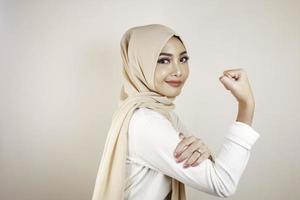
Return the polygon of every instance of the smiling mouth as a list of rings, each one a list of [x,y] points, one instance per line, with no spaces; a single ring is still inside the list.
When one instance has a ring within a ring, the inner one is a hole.
[[[180,81],[176,82],[178,81],[164,81],[167,83],[171,86],[174,87],[178,87],[183,83]]]

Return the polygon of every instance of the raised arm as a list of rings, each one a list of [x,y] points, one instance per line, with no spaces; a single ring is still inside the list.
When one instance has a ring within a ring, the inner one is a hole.
[[[245,70],[241,69],[233,69],[229,70],[223,71],[223,75],[219,79],[227,90],[231,92],[238,102],[238,112],[237,116],[236,121],[245,123],[251,126],[253,118],[255,106],[255,102],[251,87]],[[199,138],[193,136],[191,137],[185,137],[178,145],[175,150],[177,159],[181,162],[185,160],[186,167],[193,166],[198,164],[210,154],[210,151],[204,152],[208,148],[203,148],[207,145],[199,143]],[[204,151],[203,155],[193,151],[201,146],[203,147],[202,153]],[[184,147],[188,147],[185,150]],[[192,145],[187,145],[192,143]]]

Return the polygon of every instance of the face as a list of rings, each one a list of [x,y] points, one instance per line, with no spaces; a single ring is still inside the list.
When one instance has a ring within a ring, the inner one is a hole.
[[[179,39],[173,36],[166,44],[163,48],[161,52],[157,61],[157,65],[155,70],[154,85],[157,92],[164,96],[175,97],[179,95],[184,84],[189,74],[188,60],[189,58],[187,54],[186,50],[184,46]]]

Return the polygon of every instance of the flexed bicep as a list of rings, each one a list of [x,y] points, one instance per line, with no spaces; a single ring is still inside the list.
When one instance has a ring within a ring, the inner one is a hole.
[[[250,153],[250,148],[242,144],[253,144],[257,136],[254,130],[250,130],[247,126],[241,126],[237,123],[232,124],[234,128],[229,128],[229,134],[225,139],[220,152],[213,163],[210,159],[206,159],[196,167],[184,168],[182,167],[182,163],[177,163],[174,157],[174,151],[181,140],[178,136],[179,133],[175,130],[168,120],[162,117],[156,116],[149,116],[149,117],[137,119],[135,126],[134,131],[137,136],[135,139],[136,146],[135,153],[139,158],[151,168],[160,172],[196,189],[216,196],[225,197],[232,195],[235,191],[240,178],[249,159]],[[238,138],[236,136],[237,132],[242,132],[244,133],[239,133]]]

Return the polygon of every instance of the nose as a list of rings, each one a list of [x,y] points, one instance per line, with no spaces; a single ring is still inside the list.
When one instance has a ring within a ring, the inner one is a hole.
[[[182,74],[182,69],[180,63],[177,63],[177,61],[174,65],[174,69],[176,77],[177,76],[181,76]]]

